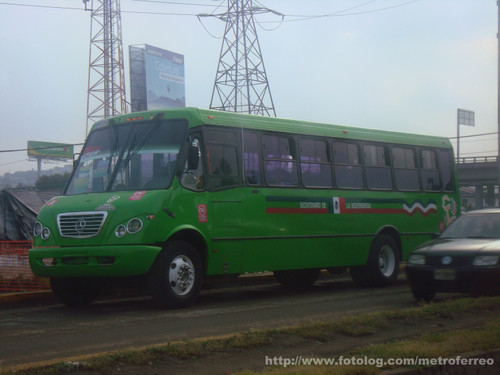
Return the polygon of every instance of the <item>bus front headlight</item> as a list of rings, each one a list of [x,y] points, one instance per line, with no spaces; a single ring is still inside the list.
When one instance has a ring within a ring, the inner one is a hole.
[[[34,226],[33,231],[33,235],[36,237],[41,235],[42,231],[43,228],[41,223],[38,221],[37,221]]]
[[[127,232],[131,234],[137,233],[141,230],[143,226],[143,222],[139,219],[138,218],[134,218],[130,220],[129,221],[127,225]]]

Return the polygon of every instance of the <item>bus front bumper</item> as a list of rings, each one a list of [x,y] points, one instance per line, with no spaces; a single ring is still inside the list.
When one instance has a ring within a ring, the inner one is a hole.
[[[33,273],[38,276],[49,277],[113,277],[134,276],[146,274],[149,270],[162,248],[158,246],[136,245],[128,246],[102,246],[80,247],[39,247],[30,249],[29,254],[29,262]]]

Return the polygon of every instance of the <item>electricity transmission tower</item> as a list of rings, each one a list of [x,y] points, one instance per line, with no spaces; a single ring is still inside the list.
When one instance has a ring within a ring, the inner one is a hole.
[[[210,15],[226,22],[225,31],[211,100],[210,108],[225,111],[263,115],[276,116],[275,110],[264,65],[253,15],[274,12],[264,7],[254,7],[251,0],[228,0],[227,12],[219,15]]]
[[[98,120],[127,112],[127,106],[125,88],[121,23],[120,0],[82,0],[87,10],[87,3],[91,1],[91,19],[89,65],[87,108],[87,133],[91,125]]]

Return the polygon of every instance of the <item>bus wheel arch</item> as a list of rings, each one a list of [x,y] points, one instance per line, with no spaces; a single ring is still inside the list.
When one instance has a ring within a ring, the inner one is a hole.
[[[397,229],[393,226],[387,226],[380,228],[377,232],[372,242],[372,243],[371,247],[379,235],[387,235],[391,237],[395,242],[396,243],[399,260],[400,261],[402,261],[402,242],[401,237]]]
[[[205,272],[207,267],[208,257],[208,248],[207,243],[204,237],[201,233],[196,230],[192,229],[182,229],[171,236],[165,243],[165,248],[169,242],[176,241],[184,241],[190,244],[195,248],[199,255],[202,261],[203,267],[203,271]]]

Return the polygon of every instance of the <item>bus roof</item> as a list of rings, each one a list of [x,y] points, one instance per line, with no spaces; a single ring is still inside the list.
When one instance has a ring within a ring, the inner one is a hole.
[[[131,113],[115,117],[116,124],[139,118],[153,118],[158,112],[163,112],[170,118],[187,118],[190,122],[190,126],[207,125],[228,126],[249,129],[275,131],[296,134],[302,134],[361,140],[425,146],[431,147],[452,148],[451,144],[448,138],[417,134],[338,125],[287,119],[212,110],[188,107]],[[97,122],[92,130],[106,125],[102,122]]]

